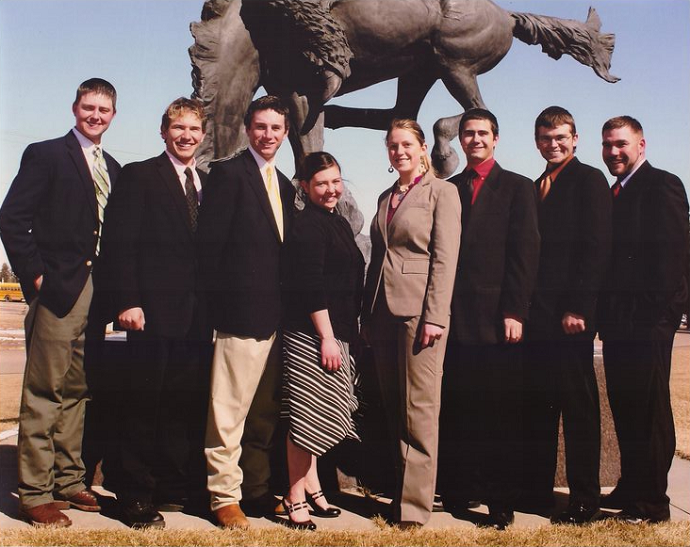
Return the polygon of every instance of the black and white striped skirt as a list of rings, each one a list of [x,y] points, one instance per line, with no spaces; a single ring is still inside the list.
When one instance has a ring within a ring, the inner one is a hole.
[[[325,370],[321,364],[321,342],[318,336],[292,331],[283,331],[284,369],[284,394],[281,416],[289,418],[289,435],[295,445],[317,456],[321,455],[347,437],[359,440],[352,415],[358,409],[358,401],[354,391],[355,377],[354,361],[349,354],[349,344],[337,340],[341,350],[341,367],[336,371]]]

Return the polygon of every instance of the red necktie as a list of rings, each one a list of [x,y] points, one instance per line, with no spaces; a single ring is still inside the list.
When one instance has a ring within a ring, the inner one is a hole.
[[[612,194],[615,199],[618,195],[621,189],[621,183],[617,181],[612,187]]]

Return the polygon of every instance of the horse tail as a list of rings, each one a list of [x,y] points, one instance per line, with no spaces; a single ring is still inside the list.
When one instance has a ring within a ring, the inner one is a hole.
[[[543,52],[555,59],[559,59],[564,53],[571,56],[581,63],[592,68],[598,76],[610,83],[615,83],[620,79],[610,74],[609,70],[615,43],[615,34],[600,34],[601,21],[595,9],[590,7],[586,22],[524,13],[509,12],[515,23],[513,30],[513,36],[530,45],[541,44]]]

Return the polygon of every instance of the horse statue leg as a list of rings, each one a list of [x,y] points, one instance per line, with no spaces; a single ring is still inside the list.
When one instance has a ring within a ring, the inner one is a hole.
[[[441,118],[435,122],[433,127],[434,143],[431,154],[432,164],[440,177],[446,178],[453,174],[459,165],[459,157],[449,143],[459,135],[459,124],[462,114],[453,116]],[[465,110],[478,107],[485,107],[476,79],[476,75],[462,67],[447,70],[442,79],[446,87],[453,97],[462,105]]]
[[[335,105],[327,105],[324,110],[325,114],[325,127],[332,129],[344,127],[360,127],[379,130],[387,130],[392,118],[409,118],[416,119],[423,101],[438,77],[438,73],[430,69],[402,75],[398,80],[396,104],[392,109],[371,109],[346,107]]]

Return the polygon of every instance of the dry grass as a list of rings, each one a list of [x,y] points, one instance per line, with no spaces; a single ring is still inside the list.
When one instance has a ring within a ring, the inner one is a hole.
[[[577,545],[624,546],[687,546],[690,535],[690,522],[680,522],[635,526],[606,521],[588,526],[543,526],[536,528],[515,528],[502,532],[487,530],[461,528],[403,530],[380,523],[379,530],[363,532],[332,531],[299,532],[280,527],[239,531],[221,530],[205,531],[185,530],[141,531],[28,529],[0,531],[0,545],[69,546],[113,545],[120,546],[181,546],[185,545],[206,546],[399,546],[573,546]]]

